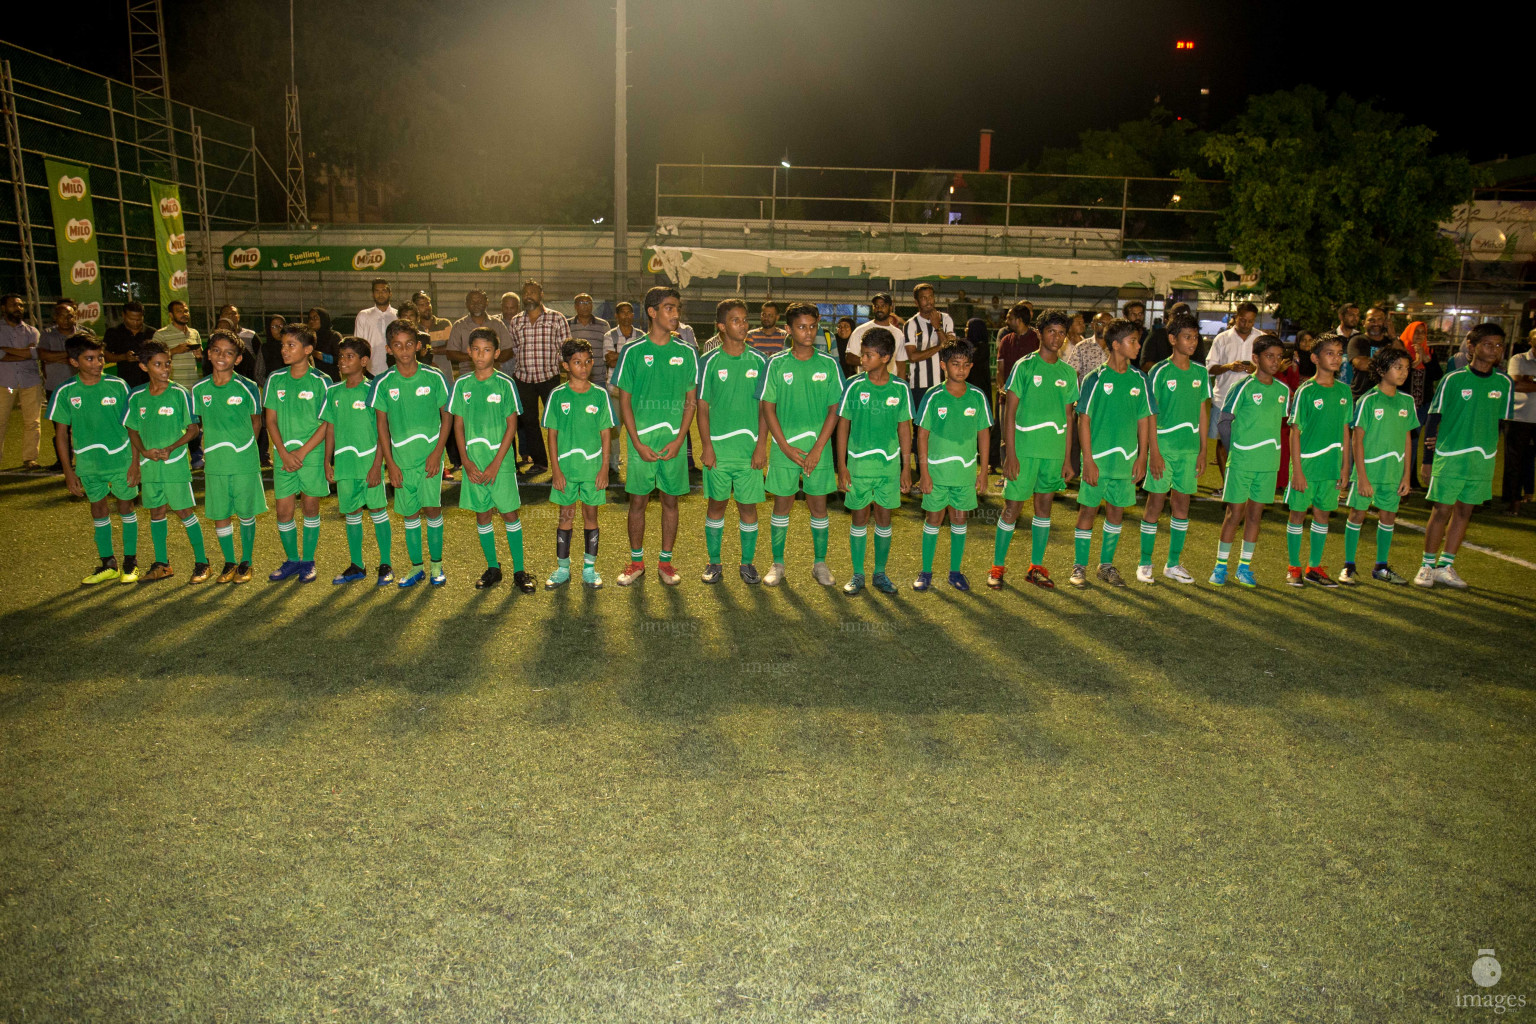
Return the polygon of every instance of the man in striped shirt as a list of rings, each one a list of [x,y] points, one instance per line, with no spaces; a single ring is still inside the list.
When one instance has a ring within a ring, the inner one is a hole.
[[[943,384],[943,372],[938,353],[954,336],[954,325],[950,314],[936,309],[936,292],[931,284],[923,282],[914,286],[913,293],[919,311],[904,325],[905,357],[909,370],[908,376],[914,402],[920,407],[923,394],[928,388]]]
[[[536,476],[548,470],[541,425],[542,419],[539,402],[547,403],[549,395],[559,382],[561,345],[571,336],[567,320],[563,314],[546,308],[542,302],[542,287],[536,280],[524,281],[522,292],[523,309],[508,323],[516,353],[512,375],[517,385],[519,401],[524,411],[518,422],[518,451],[530,464],[525,471],[526,476]]]

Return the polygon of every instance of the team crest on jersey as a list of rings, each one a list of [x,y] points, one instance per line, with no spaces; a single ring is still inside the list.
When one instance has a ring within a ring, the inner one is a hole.
[[[721,368],[723,369],[718,370],[718,379],[722,381],[727,381],[729,374],[729,370]]]
[[[1264,399],[1264,393],[1260,392],[1254,394],[1252,397],[1254,404],[1261,405]]]
[[[683,365],[684,361],[684,357],[678,356],[674,356],[669,359],[669,364],[674,366]]]
[[[203,405],[207,406],[211,405],[212,399],[212,394],[206,394],[202,396]]]
[[[391,399],[398,399],[400,396],[400,388],[390,388],[388,394]]]
[[[647,353],[643,356],[645,365],[650,366],[654,365],[654,358],[653,354]]]
[[[502,400],[502,395],[498,393],[492,393],[487,395],[486,401],[490,404],[500,404]]]
[[[1473,394],[1473,390],[1469,388],[1461,390],[1461,397],[1465,400],[1470,400]]]
[[[310,400],[314,397],[314,393],[311,391],[300,391],[297,397],[301,400]]]
[[[286,395],[286,390],[281,388],[276,390],[276,394],[279,400],[283,400]]]
[[[947,407],[941,407],[937,410],[939,416],[941,420],[946,418],[948,410]]]
[[[869,392],[861,392],[859,397],[861,404],[865,405],[869,404],[870,397],[871,397]]]
[[[1033,385],[1040,386],[1043,382],[1043,375],[1033,375],[1032,380]]]
[[[1316,398],[1313,403],[1315,409],[1321,409],[1324,405],[1324,399],[1320,398]]]
[[[71,396],[70,401],[71,406],[75,408],[80,408],[82,405],[82,399],[77,396]]]
[[[561,402],[561,414],[567,414],[570,412],[571,404],[570,402]]]
[[[894,395],[886,398],[886,406],[896,406],[900,401],[899,397]]]
[[[1374,419],[1381,420],[1384,416],[1385,410],[1377,407],[1374,411]]]
[[[415,391],[416,396],[427,396],[431,394],[431,389],[430,385],[421,385],[416,388]]]
[[[792,371],[782,373],[783,380],[784,380],[786,384],[792,383],[794,375]]]
[[[466,402],[470,401],[472,397],[472,393],[470,391],[466,391],[462,393],[463,398]]]
[[[824,372],[818,372],[813,374],[812,378],[813,382],[821,382],[827,380],[827,374]]]
[[[1171,391],[1175,391],[1179,383],[1175,380],[1169,380],[1166,385],[1167,389]]]
[[[1104,394],[1113,394],[1114,386],[1113,382],[1105,382],[1103,385]]]

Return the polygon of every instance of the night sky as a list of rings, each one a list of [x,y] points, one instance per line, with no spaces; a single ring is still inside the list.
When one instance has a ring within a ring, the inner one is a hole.
[[[1519,47],[1488,44],[1486,31],[1437,29],[1402,5],[1275,3],[1090,3],[789,0],[774,2],[630,0],[630,152],[632,221],[648,219],[651,171],[655,161],[813,164],[898,167],[973,167],[978,128],[994,128],[993,167],[1010,170],[1038,158],[1042,147],[1072,145],[1078,132],[1144,116],[1155,99],[1195,120],[1198,85],[1210,88],[1208,124],[1217,127],[1240,109],[1247,94],[1306,83],[1367,98],[1437,130],[1439,147],[1483,160],[1526,152],[1526,130],[1513,111],[1530,86],[1519,78]],[[613,12],[608,3],[565,0],[426,2],[419,0],[312,0],[298,4],[298,73],[307,149],[317,157],[382,170],[402,188],[396,220],[537,221],[540,205],[607,205],[612,156]],[[288,77],[287,5],[273,0],[224,0],[218,4],[165,1],[172,97],[256,124],[261,150],[281,170],[284,86]],[[91,31],[15,34],[17,43],[115,77],[128,78],[126,20],[121,4],[103,4]],[[1524,24],[1515,7],[1478,6],[1479,26]],[[1177,53],[1176,39],[1194,40],[1194,54]],[[263,191],[279,194],[263,172]]]

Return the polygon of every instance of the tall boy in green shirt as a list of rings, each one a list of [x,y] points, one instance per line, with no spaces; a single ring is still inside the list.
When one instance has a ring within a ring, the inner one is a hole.
[[[140,344],[139,362],[149,381],[131,393],[124,419],[140,473],[142,503],[149,511],[155,560],[143,578],[148,582],[174,576],[168,557],[166,512],[174,510],[184,527],[194,552],[194,569],[188,583],[199,584],[211,579],[202,529],[197,517],[191,481],[190,443],[199,433],[190,390],[171,380],[172,360],[165,344],[151,340]]]
[[[938,354],[946,376],[944,386],[927,389],[917,418],[916,443],[922,509],[925,513],[922,544],[922,568],[912,585],[916,591],[930,590],[939,529],[947,510],[950,521],[950,568],[947,583],[959,591],[971,590],[962,569],[967,528],[966,515],[977,508],[977,495],[986,491],[989,471],[988,457],[992,424],[989,396],[967,382],[974,355],[970,342],[962,338],[948,341]]]
[[[1275,378],[1284,348],[1279,338],[1271,333],[1258,336],[1252,344],[1254,372],[1230,388],[1221,411],[1232,416],[1231,441],[1222,494],[1226,507],[1217,550],[1216,564],[1208,582],[1218,587],[1227,583],[1231,545],[1241,523],[1242,531],[1241,559],[1235,574],[1238,584],[1250,588],[1258,586],[1250,564],[1260,527],[1263,509],[1274,500],[1281,454],[1281,435],[1289,399],[1289,388]]]
[[[376,413],[379,439],[390,485],[394,487],[394,508],[403,518],[408,555],[412,559],[413,573],[398,582],[400,588],[414,587],[428,577],[422,566],[421,513],[426,513],[432,587],[447,583],[441,565],[443,520],[441,514],[442,460],[451,423],[448,407],[449,389],[443,374],[433,366],[418,362],[416,326],[408,321],[396,320],[386,328],[387,345],[397,363],[373,380],[369,403]]]
[[[1373,506],[1379,511],[1376,538],[1376,559],[1371,578],[1390,584],[1406,585],[1409,581],[1392,570],[1388,561],[1400,499],[1410,492],[1412,431],[1420,425],[1412,395],[1402,391],[1411,369],[1411,357],[1405,349],[1393,344],[1377,351],[1371,358],[1371,371],[1380,383],[1357,402],[1352,423],[1353,481],[1347,500],[1350,511],[1345,533],[1345,565],[1338,582],[1349,584],[1356,583],[1355,554],[1366,512]]]
[[[1350,387],[1336,378],[1343,361],[1345,339],[1334,333],[1319,338],[1313,353],[1317,373],[1300,384],[1291,400],[1289,414],[1291,469],[1285,498],[1289,514],[1287,526],[1288,560],[1288,584],[1298,587],[1311,583],[1328,589],[1337,585],[1321,562],[1327,538],[1330,514],[1338,508],[1340,493],[1349,480],[1351,454],[1349,428],[1353,405]],[[1300,557],[1303,528],[1309,508],[1313,516],[1309,556],[1305,571]]]
[[[371,344],[363,338],[347,337],[340,345],[337,362],[340,379],[331,385],[322,417],[326,424],[325,460],[327,481],[335,485],[339,509],[345,518],[350,561],[348,567],[332,580],[334,586],[365,580],[367,571],[362,567],[362,512],[366,508],[373,523],[379,557],[376,586],[387,586],[395,581],[391,563],[392,531],[384,482],[384,454],[379,441],[377,416],[370,406],[371,382],[365,374],[371,363]]]
[[[889,373],[896,342],[893,331],[875,327],[867,332],[861,343],[860,363],[862,372],[848,381],[838,412],[837,450],[839,487],[845,492],[845,505],[851,514],[850,549],[853,576],[842,589],[846,595],[858,595],[865,587],[864,567],[868,524],[872,505],[875,524],[875,571],[870,584],[885,595],[897,592],[885,571],[892,538],[891,511],[900,507],[901,496],[911,488],[910,468],[913,408],[910,389],[905,380]]]
[[[698,415],[706,508],[705,537],[709,560],[702,581],[712,584],[722,580],[721,545],[727,500],[735,498],[739,520],[740,554],[739,576],[747,584],[761,582],[753,562],[758,529],[757,504],[765,499],[764,469],[768,464],[768,431],[762,399],[767,380],[767,360],[745,343],[748,327],[746,303],[739,299],[725,299],[717,305],[717,333],[722,342],[701,359],[698,387]],[[777,550],[782,552],[782,540],[775,531]]]
[[[566,584],[571,577],[569,556],[577,504],[582,506],[584,533],[584,562],[581,582],[596,590],[604,585],[595,565],[599,547],[598,509],[604,504],[616,418],[608,391],[590,381],[595,362],[589,341],[573,337],[562,344],[561,355],[569,380],[554,389],[546,403],[544,421],[547,447],[551,455],[551,501],[560,508],[556,539],[557,567],[545,584],[549,590]]]
[[[305,327],[291,323],[281,330],[280,351],[286,370],[269,376],[263,400],[268,435],[276,454],[272,461],[277,524],[286,559],[268,578],[275,583],[297,575],[301,583],[313,582],[317,577],[314,561],[320,525],[319,502],[330,494],[330,484],[326,474],[324,444],[327,429],[322,419],[331,380],[311,365],[315,338]],[[304,522],[301,552],[294,521],[295,503],[302,503]]]
[[[244,348],[239,339],[227,330],[216,330],[209,338],[207,353],[213,372],[192,386],[193,410],[200,422],[204,457],[204,500],[206,517],[213,520],[225,565],[218,578],[218,583],[246,583],[252,578],[256,517],[267,510],[256,439],[262,424],[260,395],[253,381],[234,372]],[[241,546],[239,563],[234,562],[233,519],[240,521]]]
[[[1187,535],[1190,503],[1206,464],[1205,442],[1210,416],[1209,373],[1192,359],[1200,344],[1198,324],[1191,315],[1180,313],[1171,318],[1167,326],[1172,355],[1153,366],[1148,374],[1149,395],[1156,418],[1150,441],[1145,510],[1141,526],[1141,547],[1137,581],[1152,584],[1152,562],[1158,523],[1165,501],[1170,507],[1170,540],[1163,576],[1181,583],[1194,583],[1194,578],[1180,562]]]

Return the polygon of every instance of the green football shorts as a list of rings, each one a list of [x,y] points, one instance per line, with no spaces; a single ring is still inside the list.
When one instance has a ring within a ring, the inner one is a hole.
[[[206,517],[217,522],[226,521],[234,517],[251,518],[267,511],[264,486],[259,470],[233,475],[206,475],[204,499]]]
[[[1003,495],[1007,501],[1028,501],[1036,493],[1054,493],[1062,489],[1065,481],[1062,472],[1062,459],[1044,459],[1020,458],[1019,463],[1019,475],[1013,480],[1005,480]]]

